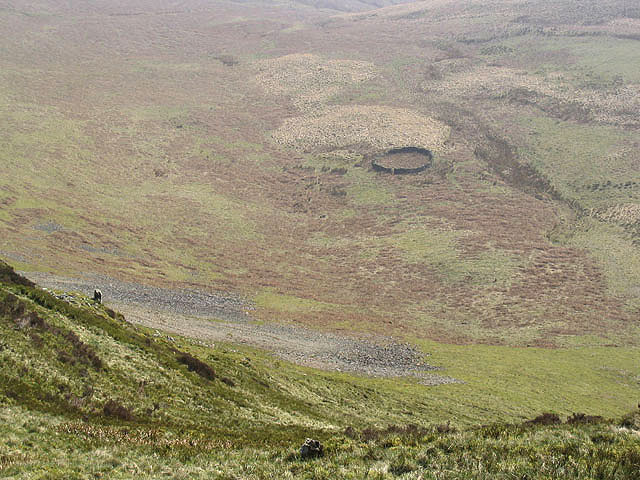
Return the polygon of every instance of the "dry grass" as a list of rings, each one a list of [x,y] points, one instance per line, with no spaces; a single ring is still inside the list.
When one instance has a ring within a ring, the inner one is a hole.
[[[281,145],[306,151],[317,151],[339,149],[354,145],[362,145],[375,150],[406,146],[415,146],[438,152],[443,150],[445,142],[449,135],[449,127],[434,119],[410,110],[383,106],[368,106],[358,105],[330,107],[318,116],[298,117],[286,120],[282,126],[273,133],[274,140]]]
[[[624,85],[580,84],[576,74],[560,70],[554,70],[534,72],[530,69],[516,68],[505,66],[479,65],[463,65],[449,66],[445,64],[437,67],[441,79],[436,80],[430,79],[423,82],[421,87],[424,92],[469,99],[478,98],[490,98],[506,100],[514,104],[531,105],[539,105],[554,116],[581,121],[592,120],[605,124],[637,124],[637,119],[633,113],[640,108],[640,85],[632,83]]]
[[[377,75],[376,68],[372,63],[347,60],[327,60],[312,54],[295,54],[258,62],[255,66],[257,73],[255,80],[268,94],[288,97],[304,115],[287,119],[272,135],[277,143],[287,147],[305,151],[317,151],[337,149],[357,145],[378,149],[409,145],[437,150],[441,150],[449,134],[449,128],[440,122],[407,109],[378,106],[355,105],[351,106],[327,106],[328,101],[343,90],[371,79]]]
[[[375,64],[368,62],[345,60],[330,60],[311,54],[292,54],[281,57],[257,62],[254,67],[257,72],[255,80],[265,91],[272,95],[291,97],[295,106],[304,112],[314,112],[328,100],[345,88],[362,83],[377,76]]]
[[[640,205],[633,203],[628,203],[624,204],[620,204],[595,212],[596,217],[608,222],[613,222],[623,224],[633,224],[640,221]]]

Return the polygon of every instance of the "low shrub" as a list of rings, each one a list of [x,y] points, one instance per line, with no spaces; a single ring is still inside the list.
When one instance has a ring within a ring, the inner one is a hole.
[[[216,374],[212,367],[195,357],[188,353],[184,352],[178,352],[177,360],[181,363],[186,365],[189,371],[195,372],[202,377],[209,380],[212,380],[216,378]]]
[[[26,286],[34,288],[35,284],[26,278],[16,273],[12,267],[0,259],[0,282],[6,283]]]
[[[116,401],[110,398],[103,407],[103,413],[107,416],[114,417],[123,420],[127,421],[131,421],[135,419],[135,417],[130,409],[125,407]]]
[[[603,422],[604,418],[601,416],[588,415],[584,413],[575,413],[571,415],[573,416],[568,417],[566,423],[571,424],[593,424]]]
[[[235,386],[235,382],[231,379],[227,377],[222,377],[221,380],[223,383],[231,387],[233,387]]]
[[[524,423],[530,424],[541,425],[554,425],[563,423],[558,415],[554,413],[546,412]]]
[[[70,342],[73,348],[73,354],[83,363],[89,363],[97,370],[103,369],[103,363],[94,350],[90,346],[83,342],[81,340],[73,331],[68,331],[64,336],[66,340]]]
[[[620,426],[628,428],[640,430],[640,404],[639,409],[636,411],[628,414],[623,417]]]

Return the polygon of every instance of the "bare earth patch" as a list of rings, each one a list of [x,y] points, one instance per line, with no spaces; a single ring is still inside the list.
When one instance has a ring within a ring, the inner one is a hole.
[[[433,373],[439,369],[423,362],[423,354],[409,344],[399,343],[388,337],[372,336],[358,338],[321,332],[302,327],[277,324],[255,324],[248,312],[253,309],[251,303],[236,296],[191,291],[162,289],[129,282],[121,282],[109,277],[99,276],[83,279],[61,277],[37,272],[20,272],[44,287],[58,290],[75,291],[90,295],[95,287],[101,290],[107,303],[123,313],[130,322],[163,331],[204,341],[219,341],[248,345],[267,350],[284,359],[300,365],[327,370],[341,371],[380,377],[416,377],[421,384],[430,385],[460,383],[457,379]]]

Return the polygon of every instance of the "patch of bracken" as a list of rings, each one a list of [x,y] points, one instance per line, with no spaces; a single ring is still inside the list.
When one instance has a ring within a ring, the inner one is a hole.
[[[603,422],[604,420],[603,416],[593,415],[588,415],[584,413],[573,413],[572,416],[568,417],[566,423],[571,424],[593,424]]]
[[[0,282],[21,285],[29,287],[35,287],[35,283],[16,273],[12,267],[0,259]]]
[[[547,425],[552,425],[561,424],[562,422],[558,414],[546,412],[532,419],[525,422],[526,424]]]
[[[212,367],[195,357],[188,353],[184,352],[178,352],[177,360],[181,363],[186,365],[189,371],[193,371],[205,379],[212,380],[216,378],[216,374]]]
[[[125,407],[113,399],[109,399],[103,407],[103,411],[104,415],[117,418],[123,420],[127,421],[131,421],[135,419],[135,417],[130,409]]]

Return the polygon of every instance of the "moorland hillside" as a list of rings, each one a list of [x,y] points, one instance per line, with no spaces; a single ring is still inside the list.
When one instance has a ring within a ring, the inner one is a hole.
[[[14,3],[0,11],[1,52],[0,220],[3,231],[0,253],[24,270],[40,270],[74,277],[90,272],[155,286],[236,292],[256,301],[256,317],[333,330],[342,329],[448,342],[546,346],[637,343],[638,284],[640,277],[638,246],[638,78],[640,12],[627,1],[548,2],[445,0],[405,4],[338,2],[350,12],[337,11],[331,2],[192,2],[178,9],[171,2]],[[372,170],[371,161],[393,148],[427,148],[435,157],[429,169],[416,175],[391,175]]]

